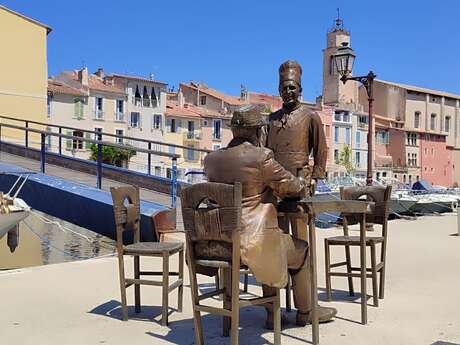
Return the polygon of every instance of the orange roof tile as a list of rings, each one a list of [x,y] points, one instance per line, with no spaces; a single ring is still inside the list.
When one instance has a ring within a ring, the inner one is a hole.
[[[270,105],[272,111],[275,111],[281,108],[283,103],[281,97],[267,94],[265,93],[249,92],[248,94],[249,102],[252,103],[259,104]]]
[[[117,86],[104,83],[103,79],[93,74],[88,74],[88,85],[90,90],[101,91],[101,92],[112,93],[120,95],[126,95],[125,91]],[[78,75],[78,71],[67,71],[62,73],[71,79],[71,80],[79,82]],[[86,87],[82,86],[83,89],[86,89]]]
[[[106,78],[113,78],[128,79],[138,81],[153,83],[167,85],[167,83],[161,81],[155,80],[150,79],[138,76],[131,75],[127,75],[114,73],[112,74],[111,74]]]
[[[86,93],[81,90],[72,87],[64,84],[64,83],[50,79],[48,81],[48,91],[57,94],[62,94],[78,96],[86,96]]]
[[[199,90],[200,93],[203,93],[221,100],[231,105],[242,105],[246,103],[238,97],[229,95],[227,95],[221,92],[211,88],[205,85],[200,85],[199,88],[192,83],[180,83],[179,87],[184,86],[190,88],[194,90]]]
[[[182,107],[179,106],[177,101],[168,100],[166,107],[166,116],[190,117],[213,118],[231,118],[231,115],[226,115],[201,107],[199,107],[189,103],[185,103]]]

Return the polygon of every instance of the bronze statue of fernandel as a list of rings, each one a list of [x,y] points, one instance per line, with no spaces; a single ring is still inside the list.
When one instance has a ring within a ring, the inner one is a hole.
[[[322,123],[318,114],[308,106],[301,103],[299,99],[302,91],[301,82],[302,68],[297,62],[289,60],[279,66],[279,92],[284,104],[281,109],[270,114],[267,141],[267,147],[273,150],[276,161],[293,174],[304,179],[309,188],[305,190],[304,195],[299,195],[299,197],[311,196],[314,192],[316,180],[325,178],[327,154],[327,147]],[[314,165],[309,165],[310,154],[312,154]]]

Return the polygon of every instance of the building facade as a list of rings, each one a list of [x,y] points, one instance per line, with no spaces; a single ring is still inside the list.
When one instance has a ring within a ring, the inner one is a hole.
[[[50,27],[0,5],[0,44],[1,48],[0,81],[0,114],[20,119],[27,119],[42,122],[47,122],[47,36],[51,31]],[[24,144],[24,133],[14,129],[2,128],[2,139]],[[30,132],[29,143],[38,148],[41,141],[39,135]],[[3,120],[1,122],[21,126],[25,124],[15,121]],[[45,129],[41,126],[34,126],[39,129]]]

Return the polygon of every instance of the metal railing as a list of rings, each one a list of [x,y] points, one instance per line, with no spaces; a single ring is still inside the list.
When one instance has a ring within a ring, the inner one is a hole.
[[[115,110],[114,119],[115,121],[120,122],[124,122],[125,120],[125,114],[124,112],[116,111]]]
[[[63,153],[62,140],[69,140],[97,145],[97,187],[101,189],[102,179],[102,146],[109,146],[124,149],[130,149],[147,155],[147,175],[152,177],[152,157],[157,156],[171,159],[172,206],[175,206],[177,195],[177,160],[182,156],[171,152],[177,149],[182,149],[191,150],[202,153],[209,153],[211,150],[197,148],[180,145],[172,144],[127,136],[122,136],[110,133],[90,130],[85,129],[46,123],[37,121],[16,118],[0,115],[0,120],[5,120],[19,122],[25,126],[20,126],[7,123],[3,121],[0,124],[0,146],[2,141],[2,127],[24,132],[24,148],[30,148],[30,132],[40,136],[40,169],[44,174],[46,166],[47,147],[49,148],[49,143],[48,138],[57,138],[58,144],[56,153],[60,156],[69,157]],[[83,133],[83,137],[66,134],[62,131],[78,131]],[[116,143],[116,139],[135,144],[130,146]],[[29,127],[32,125],[43,126],[46,130]],[[114,142],[104,141],[105,137],[112,138]]]

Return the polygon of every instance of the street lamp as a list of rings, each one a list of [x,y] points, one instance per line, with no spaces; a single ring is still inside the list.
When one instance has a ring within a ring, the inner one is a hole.
[[[344,84],[349,80],[354,80],[360,82],[366,89],[368,97],[369,108],[368,112],[369,116],[368,131],[368,138],[367,136],[368,146],[367,171],[367,177],[366,181],[367,185],[372,185],[373,167],[373,158],[374,136],[374,121],[372,112],[373,100],[373,82],[376,77],[376,75],[371,71],[365,76],[352,77],[351,75],[355,56],[352,48],[348,46],[348,42],[343,42],[341,47],[338,48],[336,55],[333,56],[336,68],[341,77],[340,79]]]

